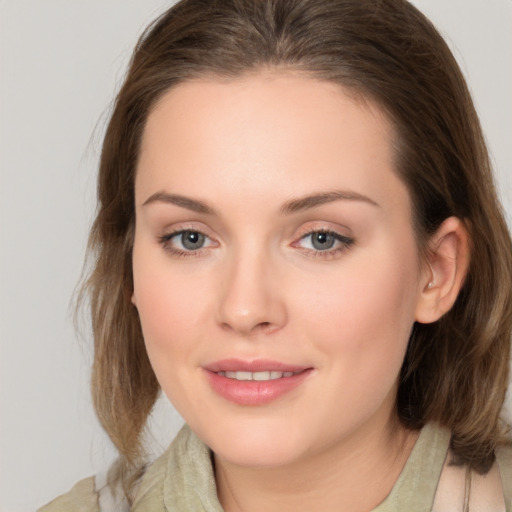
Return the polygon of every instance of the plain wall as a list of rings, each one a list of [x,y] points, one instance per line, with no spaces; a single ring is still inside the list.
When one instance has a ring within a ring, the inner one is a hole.
[[[94,211],[95,172],[108,107],[121,81],[130,52],[143,27],[172,2],[149,0],[130,2],[119,0],[93,0],[74,2],[62,0],[0,0],[0,508],[1,512],[30,511],[70,488],[76,481],[107,467],[114,453],[95,419],[88,393],[91,341],[88,335],[80,342],[73,329],[70,302],[80,275],[88,228]],[[418,0],[413,2],[428,14],[449,41],[469,81],[488,140],[509,219],[512,215],[512,2],[508,0]],[[182,423],[178,415],[163,402],[154,420],[156,446],[164,446]]]

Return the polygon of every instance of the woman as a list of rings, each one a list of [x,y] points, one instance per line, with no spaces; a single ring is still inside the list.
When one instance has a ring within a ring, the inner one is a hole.
[[[99,175],[99,211],[89,240],[96,264],[85,290],[90,294],[95,343],[93,395],[99,419],[121,454],[106,483],[89,478],[42,510],[355,510],[511,510],[512,454],[501,412],[507,386],[512,322],[510,237],[497,200],[483,136],[464,79],[442,38],[416,9],[403,0],[182,0],[149,28],[137,46],[105,136]],[[141,442],[144,425],[161,388],[188,423],[163,457],[146,467]]]

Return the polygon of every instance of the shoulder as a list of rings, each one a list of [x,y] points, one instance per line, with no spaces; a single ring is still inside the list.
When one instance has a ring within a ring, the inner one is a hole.
[[[512,442],[510,445],[501,447],[497,450],[497,463],[501,477],[506,508],[506,512],[512,512]]]
[[[133,504],[132,510],[139,511],[151,510],[153,512],[164,510],[163,505],[164,501],[163,492],[164,482],[167,471],[168,458],[172,455],[174,442],[164,453],[147,467],[138,485]]]
[[[131,509],[119,483],[108,485],[108,471],[79,481],[70,491],[56,498],[38,510],[38,512],[126,512]],[[147,467],[136,488],[136,494],[134,504],[134,509],[148,510],[147,505],[151,504],[150,510],[156,510],[153,505],[158,502],[163,502],[162,493],[162,485],[165,473],[165,467],[168,454],[166,453]]]
[[[195,462],[193,446],[198,444],[190,430],[185,426],[180,432],[167,450],[159,457],[147,466],[136,487],[132,510],[150,510],[154,512],[164,509],[164,489],[166,479],[171,479],[172,483],[182,492],[187,486],[182,480],[190,465]],[[123,512],[131,510],[119,483],[108,485],[110,471],[80,481],[68,492],[58,497],[37,511],[41,512]]]
[[[203,442],[199,440],[186,424],[180,431],[166,452],[148,468],[141,482],[132,508],[134,512],[151,510],[153,512],[162,512],[166,510],[181,510],[189,512],[203,512],[207,510],[211,512],[221,512],[222,508],[218,502],[215,482],[209,449]]]
[[[512,446],[502,446],[497,450],[495,463],[486,474],[481,475],[474,472],[468,473],[465,467],[450,464],[451,457],[449,453],[445,462],[437,490],[433,510],[435,512],[450,512],[463,509],[465,500],[469,493],[469,510],[482,510],[500,512],[512,512]]]
[[[98,494],[95,489],[95,483],[94,476],[80,481],[67,493],[58,497],[38,510],[38,512],[99,512]]]
[[[218,500],[217,492],[210,449],[185,425],[178,434],[166,453],[149,468],[141,482],[132,510],[134,512],[163,512],[167,510],[193,512],[222,512],[222,508]]]

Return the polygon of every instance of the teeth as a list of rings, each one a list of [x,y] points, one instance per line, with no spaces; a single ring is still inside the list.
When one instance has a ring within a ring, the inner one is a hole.
[[[279,379],[283,377],[291,377],[297,373],[291,372],[269,371],[254,372],[236,371],[222,371],[217,374],[228,378],[235,379],[241,381],[248,381],[252,380],[257,381],[265,381]]]
[[[241,371],[243,372],[235,372],[235,374],[234,378],[237,380],[247,381],[248,380],[252,380],[252,373],[250,372],[245,372]]]
[[[271,376],[269,371],[264,371],[262,372],[256,372],[252,374],[252,379],[258,381],[266,381],[271,379]],[[274,378],[278,378],[280,377],[276,377]]]

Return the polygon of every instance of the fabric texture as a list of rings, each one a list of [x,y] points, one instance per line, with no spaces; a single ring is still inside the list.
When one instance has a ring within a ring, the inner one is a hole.
[[[195,435],[188,426],[184,426],[166,452],[148,467],[139,485],[131,512],[224,512],[218,500],[210,450]],[[450,433],[445,429],[429,423],[422,431],[398,479],[389,495],[373,512],[432,512],[438,485],[448,453]],[[78,483],[69,493],[58,498],[39,510],[40,512],[129,512],[129,506],[117,497],[101,479],[89,478]],[[512,448],[508,447],[498,452],[498,483],[500,473],[506,508],[500,507],[491,512],[512,512]],[[451,505],[445,506],[441,505],[436,511],[452,510]]]
[[[509,448],[503,450],[498,453],[498,463],[500,471],[504,494],[505,503],[506,507],[506,512],[512,512],[512,447],[507,447]]]
[[[98,504],[98,495],[95,490],[95,481],[94,477],[90,477],[79,482],[65,495],[60,496],[39,510],[41,512],[100,512]]]

